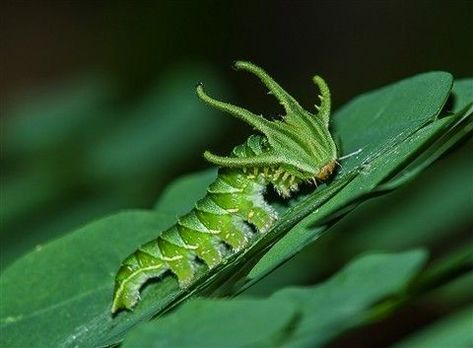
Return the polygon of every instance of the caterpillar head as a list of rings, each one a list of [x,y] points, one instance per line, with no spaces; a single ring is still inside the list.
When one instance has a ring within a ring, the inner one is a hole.
[[[316,105],[317,113],[313,114],[306,110],[262,69],[248,62],[239,61],[235,63],[236,70],[245,70],[256,75],[276,98],[284,108],[285,112],[281,120],[268,120],[261,115],[257,115],[243,108],[216,100],[210,97],[205,93],[201,84],[197,86],[197,94],[205,102],[242,120],[250,125],[264,136],[265,149],[259,155],[242,157],[232,156],[228,157],[216,155],[206,151],[203,156],[209,161],[222,167],[247,168],[277,168],[301,181],[322,181],[328,178],[335,168],[337,153],[336,147],[328,128],[331,107],[329,90],[324,80],[318,76],[314,76],[313,80],[320,90],[320,106]]]

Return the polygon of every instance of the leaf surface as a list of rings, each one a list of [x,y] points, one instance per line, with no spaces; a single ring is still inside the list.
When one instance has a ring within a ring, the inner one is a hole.
[[[265,299],[253,299],[242,297],[230,300],[219,300],[199,299],[185,304],[175,312],[158,320],[141,325],[134,329],[124,343],[123,348],[142,347],[225,347],[229,348],[244,347],[280,346],[289,347],[318,347],[345,329],[356,325],[363,321],[367,310],[375,302],[401,291],[424,263],[427,254],[418,250],[396,254],[382,254],[366,255],[355,260],[326,282],[311,288],[298,288],[284,289]]]

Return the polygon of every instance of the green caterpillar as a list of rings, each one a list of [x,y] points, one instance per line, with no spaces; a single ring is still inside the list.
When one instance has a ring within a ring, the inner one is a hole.
[[[257,233],[265,233],[273,226],[278,217],[276,213],[263,198],[266,187],[271,184],[279,195],[288,197],[297,190],[299,185],[304,182],[324,181],[331,175],[337,162],[337,150],[328,128],[331,104],[329,88],[321,77],[315,76],[313,80],[320,90],[320,106],[316,106],[318,112],[314,115],[304,109],[262,69],[248,62],[239,61],[234,64],[236,69],[250,72],[257,76],[282,105],[286,113],[281,120],[270,120],[239,107],[212,99],[204,91],[202,85],[197,85],[197,95],[205,102],[242,120],[252,126],[260,135],[251,135],[245,143],[234,148],[230,157],[218,156],[206,151],[203,156],[209,161],[219,166],[218,177],[208,188],[206,196],[198,201],[192,211],[178,219],[176,224],[162,233],[155,239],[143,245],[124,260],[116,276],[112,313],[124,308],[131,309],[139,301],[139,289],[148,279],[158,277],[169,271],[176,275],[181,288],[187,287],[194,281],[196,257],[211,269],[220,264],[224,258],[245,248]]]

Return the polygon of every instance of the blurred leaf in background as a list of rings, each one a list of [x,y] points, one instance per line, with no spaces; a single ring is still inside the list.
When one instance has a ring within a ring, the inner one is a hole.
[[[90,220],[117,210],[132,207],[149,207],[164,184],[182,170],[202,166],[201,152],[221,136],[226,124],[223,117],[201,103],[195,95],[194,84],[203,79],[222,96],[228,97],[228,90],[215,71],[203,65],[183,64],[171,68],[157,79],[156,85],[144,94],[127,101],[119,100],[117,92],[112,89],[105,79],[85,76],[51,88],[34,97],[22,99],[7,111],[8,117],[2,119],[2,190],[0,208],[2,227],[0,239],[2,268],[24,252]]]

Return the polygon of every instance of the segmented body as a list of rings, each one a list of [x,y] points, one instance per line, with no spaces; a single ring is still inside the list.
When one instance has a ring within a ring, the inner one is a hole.
[[[248,62],[236,62],[236,68],[249,71],[257,75],[284,107],[286,113],[282,120],[270,121],[243,108],[215,100],[205,94],[200,84],[197,88],[197,95],[210,105],[227,112],[253,126],[261,135],[251,135],[244,144],[236,147],[230,156],[224,157],[205,152],[203,157],[219,166],[218,178],[208,187],[206,196],[197,201],[193,210],[178,219],[176,224],[163,232],[155,239],[143,245],[124,260],[116,276],[112,313],[122,308],[131,309],[139,299],[139,289],[148,279],[162,276],[168,271],[176,276],[182,289],[188,286],[195,280],[196,259],[200,259],[209,269],[219,265],[224,258],[246,247],[255,235],[268,231],[277,219],[277,214],[265,201],[263,195],[269,184],[283,197],[288,197],[297,190],[300,183],[322,181],[328,178],[334,170],[337,153],[336,148],[328,128],[330,109],[330,93],[324,81],[316,75],[313,81],[319,86],[321,103],[316,116],[305,110],[262,69]]]
[[[116,283],[114,308],[132,307],[138,297],[139,288],[147,279],[160,276],[168,270],[176,275],[181,286],[186,287],[194,280],[195,264],[194,258],[198,257],[211,269],[222,262],[222,258],[245,247],[255,234],[250,225],[259,233],[264,233],[271,227],[277,218],[277,213],[264,201],[263,194],[268,184],[273,183],[280,187],[297,185],[296,178],[279,168],[243,168],[221,168],[215,181],[209,186],[205,197],[197,201],[193,210],[179,219],[175,225],[161,233],[159,237],[145,244],[124,260],[116,278]],[[259,136],[251,136],[244,145],[236,147],[232,152],[235,157],[255,156],[264,152],[263,138]]]

